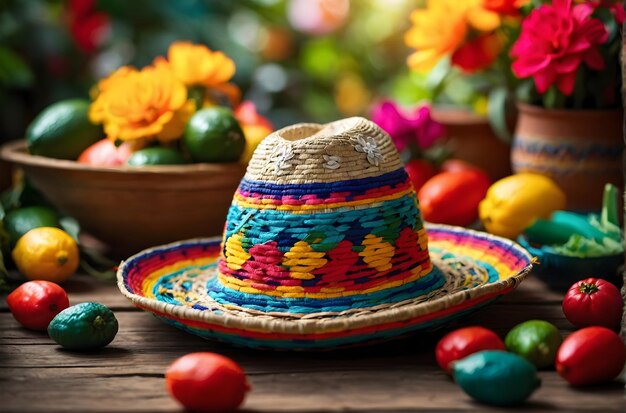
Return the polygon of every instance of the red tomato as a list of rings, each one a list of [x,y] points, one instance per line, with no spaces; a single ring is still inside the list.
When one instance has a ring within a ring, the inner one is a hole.
[[[563,311],[566,318],[574,325],[579,328],[595,325],[602,326],[616,330],[618,329],[621,321],[623,304],[619,290],[612,284],[604,280],[595,278],[589,278],[573,284],[566,294],[562,304]]]
[[[557,352],[556,361],[556,367],[558,374],[572,385],[579,386],[594,384],[612,380],[620,373],[626,361],[626,349],[620,337],[613,331],[604,327],[595,326],[584,328],[575,332],[565,339]]]
[[[8,307],[16,320],[26,328],[45,331],[53,318],[61,311],[69,307],[69,302],[68,297],[64,289],[58,285],[52,282],[39,280],[40,281],[30,281],[23,284],[10,293],[7,298]]]
[[[435,167],[429,162],[425,160],[419,159],[413,159],[405,164],[405,169],[411,180],[415,191],[419,191],[426,182],[431,178],[436,175],[437,171]]]
[[[427,181],[418,193],[418,197],[423,217],[426,221],[445,224],[465,226],[469,225],[478,219],[478,205],[484,198],[490,185],[489,177],[480,172],[466,170],[458,172],[444,172],[437,175]]]
[[[485,350],[506,350],[502,339],[491,330],[481,327],[466,327],[450,332],[439,341],[436,347],[436,357],[438,365],[450,375],[452,371],[452,362],[462,359],[474,353]]]
[[[449,159],[444,161],[440,168],[442,172],[455,172],[466,171],[468,170],[473,171],[480,172],[488,176],[486,172],[477,166],[470,163],[466,161],[459,159]]]
[[[124,164],[132,154],[132,150],[128,144],[122,143],[118,148],[110,139],[104,139],[95,143],[82,152],[77,161],[80,163],[95,166],[119,166]]]
[[[167,388],[170,394],[188,410],[200,412],[218,412],[235,410],[243,402],[246,392],[250,389],[244,371],[233,360],[215,353],[202,352],[188,354],[175,360],[168,368],[165,375]]]

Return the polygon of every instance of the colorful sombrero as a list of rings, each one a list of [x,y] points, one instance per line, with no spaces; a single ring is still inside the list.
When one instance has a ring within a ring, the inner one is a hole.
[[[326,125],[308,124],[295,125],[273,133],[260,144],[233,199],[222,238],[189,240],[145,250],[122,263],[118,272],[118,288],[138,307],[151,312],[168,323],[196,335],[249,347],[281,349],[318,349],[362,344],[391,339],[422,329],[435,327],[481,307],[515,288],[532,268],[531,255],[514,242],[487,234],[456,227],[423,224],[414,190],[390,138],[374,124],[362,118],[351,118]]]

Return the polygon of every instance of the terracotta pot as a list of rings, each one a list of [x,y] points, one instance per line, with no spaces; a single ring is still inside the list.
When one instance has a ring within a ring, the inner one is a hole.
[[[177,166],[157,166],[137,168],[130,167],[110,168],[85,165],[76,162],[29,155],[25,149],[25,143],[21,141],[4,145],[0,151],[0,157],[21,168],[34,185],[39,190],[62,212],[77,219],[81,228],[110,247],[113,255],[124,257],[151,246],[196,237],[221,235],[227,211],[232,201],[232,197],[245,171],[245,166],[239,163],[219,164],[197,164]]]
[[[584,212],[600,210],[602,203],[602,196],[605,183],[609,182],[615,184],[621,190],[623,186],[622,163],[622,155],[624,144],[622,138],[623,113],[621,109],[611,110],[551,110],[519,103],[519,116],[512,151],[512,164],[514,172],[537,172],[551,177],[566,192],[568,209]]]
[[[493,131],[486,117],[477,115],[471,112],[460,109],[452,109],[434,108],[432,117],[446,127],[447,145],[453,153],[453,157],[467,161],[480,167],[486,171],[494,181],[510,174],[511,170],[510,157],[510,146],[497,137]]]

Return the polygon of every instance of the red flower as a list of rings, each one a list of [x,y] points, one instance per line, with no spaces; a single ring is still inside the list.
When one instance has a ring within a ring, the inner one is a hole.
[[[107,33],[110,29],[109,15],[96,11],[94,0],[70,0],[68,8],[68,12],[70,31],[75,42],[79,49],[86,53],[92,53],[101,45]]]
[[[452,56],[452,64],[459,67],[466,72],[473,72],[490,66],[496,59],[501,48],[500,42],[495,34],[484,34],[471,41],[466,43],[454,52]]]
[[[525,0],[484,0],[484,7],[489,10],[503,15],[514,16],[519,15],[519,8],[528,2]]]
[[[243,101],[237,107],[234,112],[234,116],[241,124],[248,125],[255,125],[262,126],[270,130],[270,131],[274,130],[272,123],[266,118],[258,113],[255,104],[251,101]]]
[[[601,70],[606,66],[597,46],[607,41],[608,33],[602,22],[598,19],[590,17],[595,8],[586,3],[577,5],[572,8],[572,0],[554,0],[552,5],[545,4],[534,10],[522,23],[522,30],[519,38],[511,50],[511,56],[514,60],[512,67],[514,74],[520,78],[533,77],[537,90],[543,94],[554,84],[567,97],[573,93],[577,70],[583,62],[591,69]]]

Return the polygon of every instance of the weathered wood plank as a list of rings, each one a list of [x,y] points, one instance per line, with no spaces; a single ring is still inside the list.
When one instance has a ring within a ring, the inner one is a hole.
[[[382,370],[352,371],[337,370],[332,372],[311,371],[295,373],[249,373],[249,379],[253,388],[243,407],[247,410],[267,412],[354,411],[364,412],[437,411],[453,410],[472,411],[493,410],[473,402],[440,371],[416,368],[397,371]],[[2,384],[10,396],[2,411],[27,412],[46,411],[52,408],[57,411],[177,411],[177,406],[165,393],[163,376],[143,373],[136,367],[124,372],[112,372],[103,368],[81,369],[38,369],[34,375],[31,371],[16,371],[11,382]],[[624,411],[623,389],[618,384],[582,391],[571,389],[552,372],[540,372],[543,385],[523,407],[523,411],[573,411],[580,410],[606,412]]]

